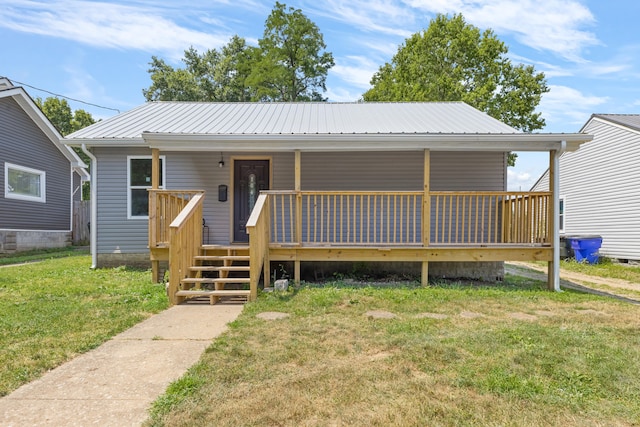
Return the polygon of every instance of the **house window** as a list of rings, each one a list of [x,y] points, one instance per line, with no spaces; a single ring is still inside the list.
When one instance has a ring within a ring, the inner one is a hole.
[[[5,162],[5,197],[9,198],[46,203],[46,172]]]
[[[559,199],[559,232],[562,233],[564,232],[565,224],[565,198],[566,197],[562,196]]]
[[[127,200],[128,208],[128,218],[148,218],[149,212],[148,205],[149,197],[147,189],[152,188],[151,176],[152,174],[152,160],[151,156],[128,156],[128,196]],[[164,188],[164,168],[165,160],[163,155],[160,159],[159,184],[159,188]]]

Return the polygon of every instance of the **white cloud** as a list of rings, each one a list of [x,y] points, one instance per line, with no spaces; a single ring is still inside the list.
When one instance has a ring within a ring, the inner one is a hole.
[[[88,2],[68,0],[50,1],[13,1],[10,6],[0,9],[0,26],[16,31],[66,39],[98,47],[110,48],[133,49],[148,51],[163,51],[173,55],[181,56],[187,46],[193,46],[201,50],[220,46],[227,42],[231,34],[211,34],[183,27],[177,24],[169,17],[162,16],[161,10],[154,7],[139,6],[135,7],[103,2]]]
[[[351,88],[337,86],[336,84],[332,87],[327,89],[327,92],[324,94],[330,102],[354,102],[358,101],[361,97],[362,93],[351,90]]]
[[[569,124],[576,126],[580,126],[584,124],[590,115],[594,112],[594,108],[607,102],[610,98],[587,95],[573,88],[557,85],[549,85],[550,91],[544,95],[538,109],[540,110],[547,121],[553,120],[547,125],[559,124],[564,125],[562,131],[568,131],[565,126]]]
[[[395,0],[354,0],[350,1],[332,0],[326,0],[311,7],[315,13],[349,25],[365,32],[372,32],[407,38],[414,32],[406,29],[414,26],[415,12]]]
[[[507,173],[508,191],[529,191],[535,183],[539,177],[533,177],[529,172],[523,171],[519,171],[509,166]]]
[[[511,34],[521,43],[535,49],[552,52],[570,61],[582,62],[581,53],[587,47],[600,43],[593,33],[583,28],[595,24],[595,18],[588,8],[576,0],[412,0],[408,2],[411,6],[434,13],[452,14],[461,12],[468,22],[482,29],[491,28],[498,34]]]
[[[329,72],[338,78],[347,83],[366,90],[370,87],[370,82],[372,75],[378,70],[379,65],[368,58],[360,56],[346,56],[348,57],[338,58],[335,66]]]

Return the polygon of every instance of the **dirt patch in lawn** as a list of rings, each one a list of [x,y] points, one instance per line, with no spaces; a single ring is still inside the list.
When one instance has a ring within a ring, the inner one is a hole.
[[[627,281],[622,279],[600,277],[560,269],[560,274],[561,278],[560,287],[619,299],[634,304],[640,304],[640,284]],[[547,268],[533,263],[521,262],[509,262],[505,264],[505,272],[509,274],[516,275],[536,280],[546,280],[547,276]]]

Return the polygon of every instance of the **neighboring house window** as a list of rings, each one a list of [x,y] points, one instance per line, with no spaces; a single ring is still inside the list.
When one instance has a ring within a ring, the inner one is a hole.
[[[563,234],[565,227],[565,219],[566,221],[565,212],[565,198],[566,197],[562,196],[559,199],[559,232]]]
[[[129,156],[128,159],[128,218],[148,218],[149,213],[148,206],[149,197],[147,189],[152,188],[151,176],[152,174],[152,160],[151,156]],[[160,159],[159,184],[160,188],[164,188],[164,168],[165,160],[163,155]]]
[[[9,198],[46,203],[46,172],[5,162],[5,197]]]

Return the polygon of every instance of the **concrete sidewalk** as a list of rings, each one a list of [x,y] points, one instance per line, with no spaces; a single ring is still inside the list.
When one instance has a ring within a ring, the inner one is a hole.
[[[195,363],[214,338],[226,330],[227,323],[236,319],[245,305],[240,302],[221,302],[215,305],[205,305],[193,304],[174,306],[120,334],[99,347],[72,360],[47,373],[41,378],[23,386],[7,396],[0,399],[0,426],[138,426],[147,419],[147,412],[152,402],[163,392],[169,384],[180,377]]]

